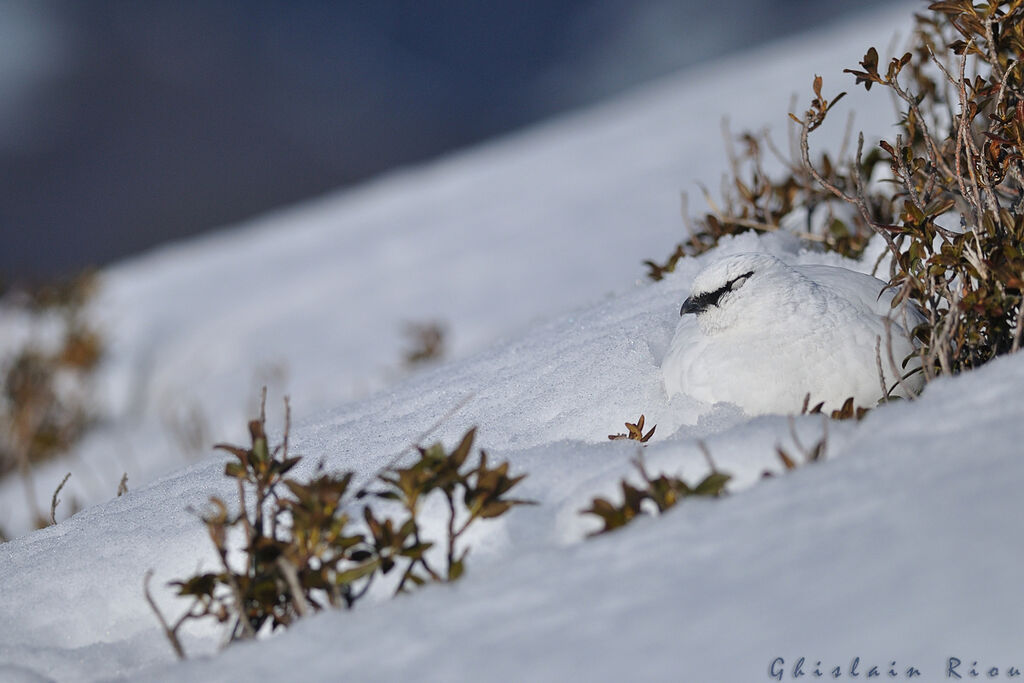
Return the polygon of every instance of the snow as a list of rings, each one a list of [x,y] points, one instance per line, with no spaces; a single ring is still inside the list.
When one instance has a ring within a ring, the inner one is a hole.
[[[1007,524],[1020,514],[1023,356],[1004,357],[973,373],[931,383],[918,400],[885,405],[858,422],[828,422],[826,460],[781,476],[777,445],[800,458],[786,416],[748,417],[735,407],[665,394],[659,369],[695,275],[709,262],[735,253],[766,252],[795,265],[833,265],[869,273],[883,246],[874,242],[860,263],[810,251],[785,234],[735,237],[656,284],[643,282],[641,260],[670,252],[681,231],[676,193],[724,171],[717,117],[727,110],[735,130],[783,120],[791,90],[805,91],[815,71],[830,79],[910,14],[906,6],[660,82],[608,105],[207,238],[164,249],[107,270],[97,312],[113,348],[100,378],[107,423],[72,459],[39,467],[35,477],[43,500],[68,468],[83,510],[55,526],[0,544],[4,615],[0,622],[0,680],[527,680],[766,680],[774,657],[835,665],[917,666],[929,680],[943,678],[947,656],[983,666],[1021,667],[1019,570],[1024,553]],[[152,567],[154,598],[168,615],[184,608],[165,583],[214,566],[212,547],[195,513],[212,496],[233,497],[219,454],[188,454],[172,439],[174,415],[203,414],[207,440],[238,441],[261,382],[271,380],[270,425],[279,429],[281,393],[293,395],[292,451],[307,456],[295,474],[308,476],[318,459],[368,478],[444,416],[427,440],[452,442],[473,424],[490,456],[528,476],[515,493],[539,502],[484,525],[474,540],[464,579],[392,600],[377,595],[350,612],[321,613],[269,638],[220,650],[221,631],[213,624],[192,624],[182,639],[193,660],[177,663],[142,595],[143,575]],[[658,432],[643,452],[648,469],[696,479],[708,472],[698,439],[732,480],[724,500],[685,502],[660,518],[643,518],[614,534],[588,539],[598,522],[579,513],[594,496],[614,496],[621,477],[633,477],[637,444],[606,439],[642,413]],[[444,319],[454,334],[449,360],[414,373],[399,368],[404,321]],[[0,485],[5,528],[25,532],[19,481]],[[821,416],[801,416],[791,425],[805,446],[826,435]],[[859,124],[879,130],[890,113],[888,101],[874,97]],[[130,492],[112,499],[121,471],[128,469]],[[841,125],[821,138],[839,140]]]
[[[830,462],[759,484],[723,501],[686,503],[661,518],[638,521],[626,531],[582,543],[557,547],[535,538],[533,546],[477,572],[456,588],[439,588],[357,612],[321,614],[270,642],[232,647],[216,658],[165,669],[154,680],[198,679],[216,681],[286,677],[297,660],[311,681],[355,676],[361,680],[459,680],[482,676],[489,680],[609,680],[636,679],[728,681],[766,680],[769,663],[778,656],[791,665],[800,657],[846,668],[855,656],[867,664],[915,666],[930,680],[941,679],[947,656],[1004,668],[1021,662],[1017,635],[1022,625],[1019,580],[1020,546],[1006,539],[1006,518],[1019,511],[1018,492],[1024,481],[1017,444],[1024,430],[1012,383],[1024,380],[1024,365],[1019,357],[999,361],[969,377],[933,385],[920,402],[893,406],[869,415],[862,425],[831,433]],[[785,419],[773,416],[708,441],[723,463],[734,452],[761,453],[768,464],[774,431],[784,429]],[[700,458],[676,440],[650,444],[648,463],[672,468]],[[579,445],[551,447],[547,466],[572,468],[561,461],[584,455]],[[518,515],[509,517],[509,525],[533,525]],[[928,419],[944,426],[933,431],[919,428]],[[629,454],[611,444],[602,450]],[[964,432],[971,433],[969,451],[964,445]]]
[[[825,74],[825,91],[847,87],[849,104],[868,137],[884,133],[892,117],[890,101],[854,89],[840,71],[862,58],[866,44],[887,44],[910,10],[900,7],[658,81],[623,98],[422,166],[394,173],[359,188],[285,210],[218,234],[161,249],[106,270],[97,315],[111,350],[99,383],[108,427],[87,438],[74,459],[39,468],[34,476],[38,500],[46,500],[67,471],[73,471],[64,498],[85,505],[109,499],[125,471],[134,487],[206,455],[191,442],[241,439],[261,385],[268,385],[272,398],[290,393],[308,416],[393,386],[409,375],[399,362],[407,342],[401,334],[407,322],[439,320],[449,328],[449,359],[463,358],[599,298],[644,284],[643,259],[667,257],[682,234],[679,193],[712,184],[728,170],[720,121],[727,116],[733,131],[771,127],[782,146],[794,92],[807,101],[813,73]],[[30,527],[20,480],[0,482],[0,515],[8,535]],[[814,133],[814,150],[837,149],[845,131],[845,111]]]
[[[708,403],[732,402],[749,415],[799,413],[806,400],[811,407],[821,402],[826,412],[840,409],[849,396],[857,406],[872,407],[895,389],[894,395],[906,398],[919,392],[925,382],[921,372],[901,381],[902,370],[891,370],[908,358],[907,370],[921,366],[909,331],[926,320],[916,308],[891,306],[895,293],[876,277],[846,268],[824,265],[791,265],[770,254],[744,252],[713,261],[695,276],[689,297],[682,304],[680,321],[661,367],[668,396],[681,393]]]

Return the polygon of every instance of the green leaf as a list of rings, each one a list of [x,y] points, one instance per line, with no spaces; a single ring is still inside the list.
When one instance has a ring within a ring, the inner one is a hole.
[[[340,586],[353,583],[374,573],[380,566],[381,562],[379,558],[374,559],[352,568],[337,573],[334,577],[335,584]]]
[[[722,494],[726,485],[731,478],[728,474],[717,472],[712,472],[694,488],[693,495],[700,496],[707,496],[716,497]]]
[[[449,568],[448,581],[454,581],[460,578],[464,574],[465,568],[464,563],[462,559],[458,559],[453,561]]]
[[[224,472],[225,476],[243,480],[247,479],[248,474],[243,464],[238,462],[230,462],[226,463]]]
[[[456,467],[461,467],[469,454],[476,435],[476,426],[467,431],[457,448],[451,453],[450,457]]]

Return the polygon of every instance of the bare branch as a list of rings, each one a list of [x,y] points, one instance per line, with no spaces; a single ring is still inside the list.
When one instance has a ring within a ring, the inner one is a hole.
[[[151,594],[149,585],[153,575],[154,571],[150,569],[145,573],[144,580],[144,595],[150,607],[156,616],[166,636],[179,660],[186,660],[186,654],[177,635],[177,630],[183,622],[184,617],[177,622],[174,628],[171,628],[162,613],[157,606]]]
[[[875,352],[876,360],[876,366],[880,385],[882,400],[884,402],[888,402],[889,398],[889,391],[886,384],[883,371],[880,349],[881,341],[881,336],[876,336]]]
[[[703,440],[699,439],[697,442],[698,447],[701,451],[705,458],[711,471],[716,473],[719,471],[716,466],[713,460],[709,449],[706,444]]]
[[[287,582],[292,598],[292,602],[298,615],[304,617],[311,613],[311,609],[301,586],[295,566],[283,556],[279,556],[275,562]]]
[[[58,497],[58,495],[72,475],[68,472],[55,490],[51,499],[50,516],[50,521],[53,526],[57,524],[55,516],[57,507],[61,501]]]

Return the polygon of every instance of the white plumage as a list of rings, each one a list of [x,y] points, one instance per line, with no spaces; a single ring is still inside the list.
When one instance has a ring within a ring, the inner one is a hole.
[[[851,395],[858,406],[874,406],[882,397],[876,349],[879,339],[885,385],[892,388],[897,379],[888,360],[887,337],[898,368],[905,371],[920,365],[916,356],[902,369],[902,361],[916,349],[908,333],[924,319],[913,306],[890,308],[894,294],[880,279],[843,268],[820,265],[790,266],[769,254],[749,253],[730,256],[709,265],[695,277],[689,298],[683,303],[680,322],[661,368],[669,397],[680,392],[705,402],[731,402],[750,414],[799,412],[808,393],[811,407],[822,401],[826,410],[836,409]],[[903,384],[915,393],[923,384],[921,373],[916,373]],[[893,395],[906,395],[898,385]],[[888,337],[885,317],[890,316]]]

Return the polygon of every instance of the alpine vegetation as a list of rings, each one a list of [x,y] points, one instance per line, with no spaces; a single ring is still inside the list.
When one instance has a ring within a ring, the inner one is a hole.
[[[652,426],[650,430],[644,433],[645,415],[641,414],[636,423],[624,423],[628,432],[608,435],[609,440],[633,440],[645,443],[649,441],[655,432],[657,425]]]
[[[463,576],[468,551],[463,535],[477,521],[498,518],[514,507],[531,502],[506,496],[526,475],[510,476],[507,461],[490,467],[483,449],[474,463],[469,459],[477,430],[468,429],[458,446],[448,452],[441,443],[416,448],[420,458],[406,467],[393,465],[380,472],[370,486],[356,489],[353,471],[335,475],[318,466],[315,477],[306,482],[286,476],[303,458],[289,455],[290,410],[286,399],[284,434],[280,443],[272,448],[267,437],[264,388],[259,417],[249,422],[251,446],[216,445],[236,458],[225,465],[224,475],[237,481],[237,512],[229,511],[228,502],[214,496],[203,519],[220,561],[219,569],[172,582],[180,596],[191,600],[189,608],[171,621],[159,609],[148,588],[152,572],[146,573],[144,595],[178,658],[187,657],[177,632],[188,622],[210,618],[229,626],[228,641],[251,639],[327,607],[350,608],[368,592],[372,584],[388,579],[395,596],[429,582],[452,582]],[[422,511],[427,499],[445,499],[447,537],[437,543],[425,526]],[[397,515],[380,516],[373,501],[395,510]],[[238,548],[234,541],[240,534],[244,542]]]
[[[652,477],[645,466],[642,456],[638,455],[633,462],[642,479],[641,487],[636,487],[624,479],[620,481],[623,496],[622,503],[616,504],[603,497],[594,497],[589,508],[579,511],[585,515],[592,515],[599,518],[603,525],[601,529],[591,532],[591,536],[601,535],[625,526],[642,514],[663,513],[688,497],[718,498],[726,494],[726,484],[731,480],[731,475],[718,471],[702,442],[701,446],[710,467],[710,473],[696,484],[689,484],[681,477],[663,474]]]
[[[899,297],[917,302],[928,320],[917,333],[924,344],[922,370],[928,379],[977,367],[1000,355],[1019,350],[1024,336],[1024,309],[1021,305],[1024,279],[1022,180],[1024,101],[1020,96],[1022,78],[1019,59],[1024,38],[1024,9],[1019,2],[994,2],[976,5],[968,0],[932,2],[929,15],[918,15],[913,49],[884,63],[872,46],[856,69],[846,69],[867,91],[877,84],[890,91],[901,110],[895,140],[881,140],[873,156],[888,167],[889,191],[873,193],[865,186],[860,148],[846,190],[822,177],[810,163],[808,135],[822,124],[831,106],[821,95],[821,77],[814,79],[815,97],[802,119],[792,116],[800,126],[802,163],[820,185],[855,209],[877,235],[883,236],[891,253],[890,280],[899,290]]]
[[[802,405],[823,403],[826,410],[839,410],[850,396],[857,405],[872,406],[891,395],[911,397],[924,383],[911,331],[925,319],[913,305],[892,306],[895,294],[879,279],[840,267],[820,265],[790,266],[769,254],[745,253],[714,261],[695,277],[690,297],[683,302],[676,332],[661,368],[668,395],[683,393],[703,401],[734,403],[750,414],[801,412]]]
[[[1024,194],[1024,72],[1019,68],[1024,40],[1024,6],[1014,0],[976,4],[970,0],[945,0],[929,4],[930,12],[918,14],[910,50],[887,60],[872,46],[855,69],[844,69],[868,91],[876,85],[892,94],[899,116],[893,137],[866,148],[862,134],[852,159],[841,150],[835,162],[826,154],[814,163],[809,141],[845,93],[824,97],[822,76],[813,78],[813,100],[801,116],[790,115],[796,124],[793,159],[783,160],[790,173],[784,180],[770,180],[762,164],[764,147],[780,156],[769,138],[743,135],[744,154],[731,158],[734,190],[719,204],[708,196],[713,211],[692,227],[689,241],[679,244],[663,265],[648,260],[651,279],[661,279],[680,259],[709,251],[723,237],[745,231],[769,232],[784,229],[825,250],[860,259],[871,234],[884,241],[889,253],[888,280],[897,292],[897,299],[913,301],[924,314],[924,323],[913,333],[921,342],[921,369],[926,381],[977,367],[1024,346],[1024,249]]]

